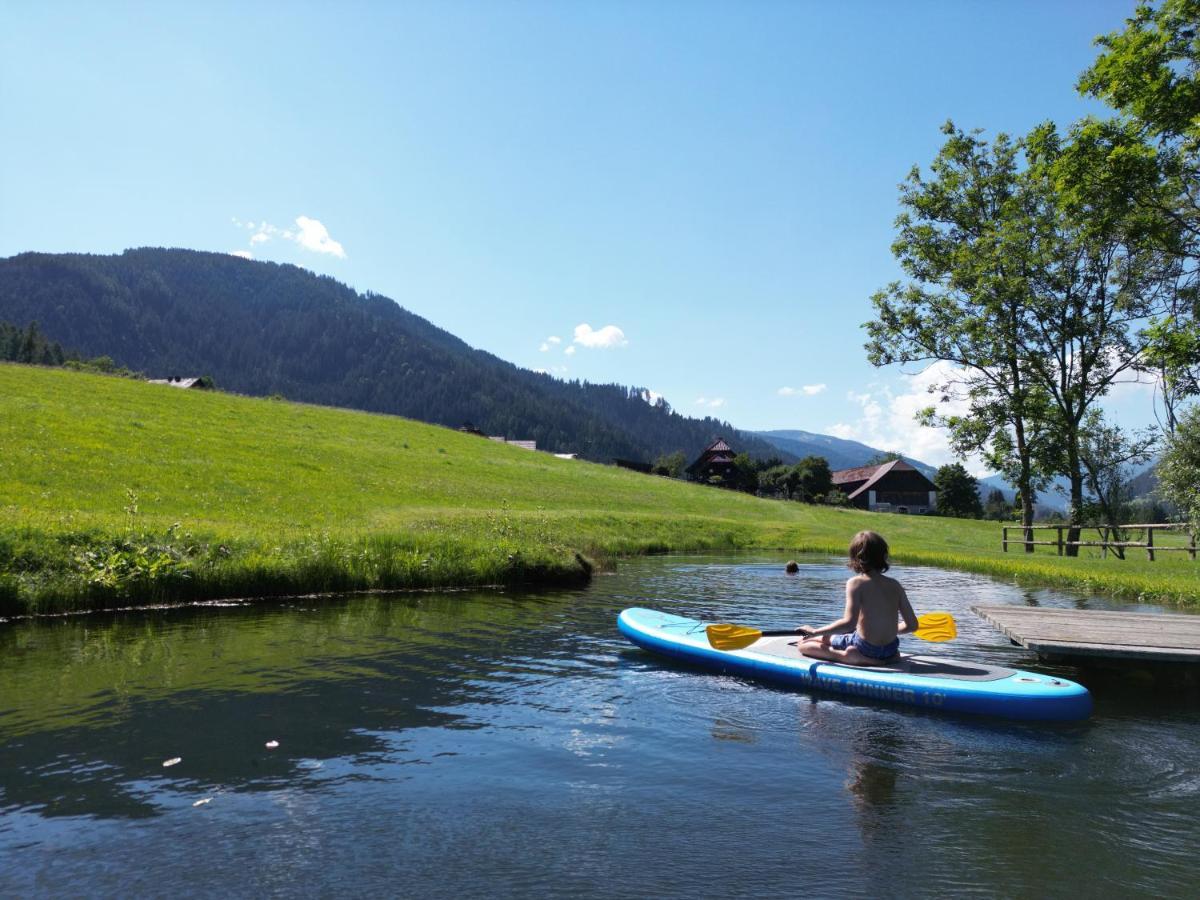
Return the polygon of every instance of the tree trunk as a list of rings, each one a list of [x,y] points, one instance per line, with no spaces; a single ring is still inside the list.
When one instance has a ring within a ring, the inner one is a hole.
[[[1079,549],[1074,543],[1080,541],[1083,505],[1083,478],[1079,456],[1077,434],[1073,432],[1068,435],[1067,458],[1070,489],[1069,527],[1067,540],[1066,557],[1077,557]]]
[[[1020,469],[1018,480],[1018,488],[1020,493],[1022,509],[1022,523],[1024,539],[1024,548],[1026,553],[1034,553],[1032,524],[1034,515],[1034,505],[1032,487],[1030,452],[1026,444],[1023,419],[1019,416],[1015,420],[1014,426]]]
[[[1025,553],[1034,553],[1032,522],[1034,515],[1034,506],[1028,490],[1028,477],[1024,476],[1024,485],[1021,489],[1022,507],[1022,521]]]

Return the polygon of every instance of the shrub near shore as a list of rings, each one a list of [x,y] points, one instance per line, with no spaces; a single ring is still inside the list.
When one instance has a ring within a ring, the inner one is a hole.
[[[1001,553],[995,523],[886,515],[768,500],[496,444],[481,438],[394,417],[206,392],[194,392],[68,371],[0,364],[0,608],[6,615],[238,596],[262,596],[363,589],[461,587],[522,582],[578,584],[619,556],[649,552],[772,549],[843,554],[849,537],[864,526],[885,532],[900,563],[926,563],[1136,598],[1200,602],[1199,570],[1181,554],[1155,563]]]

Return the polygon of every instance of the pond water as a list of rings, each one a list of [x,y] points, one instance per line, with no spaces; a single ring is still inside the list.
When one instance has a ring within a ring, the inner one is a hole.
[[[663,557],[625,562],[583,591],[387,595],[122,613],[0,624],[0,895],[398,895],[428,897],[556,895],[619,897],[788,895],[1197,896],[1200,886],[1194,851],[1200,838],[1200,705],[1193,696],[1094,683],[1095,714],[1082,725],[1033,725],[969,718],[769,688],[669,664],[629,645],[615,629],[616,613],[631,604],[768,627],[827,622],[839,614],[845,569],[829,558],[806,559],[798,578],[783,575],[781,559]],[[1042,666],[966,610],[978,601],[1098,606],[1089,600],[931,568],[897,570],[919,612],[947,608],[959,618],[958,640],[912,650],[1050,671],[1090,683],[1076,671]]]

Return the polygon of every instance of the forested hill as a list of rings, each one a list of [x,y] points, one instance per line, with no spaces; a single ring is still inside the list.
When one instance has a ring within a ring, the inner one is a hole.
[[[518,367],[468,345],[381,295],[360,295],[336,280],[291,266],[191,250],[143,248],[112,256],[26,253],[0,261],[0,319],[23,327],[36,320],[43,335],[86,356],[102,356],[152,377],[211,375],[222,389],[254,395],[280,394],[293,400],[391,413],[455,428],[470,423],[487,433],[537,441],[540,448],[606,462],[615,457],[646,461],[679,450],[692,459],[718,434],[757,458],[792,457],[760,439],[735,432],[726,422],[680,416],[664,403],[647,404],[640,389],[562,381]]]

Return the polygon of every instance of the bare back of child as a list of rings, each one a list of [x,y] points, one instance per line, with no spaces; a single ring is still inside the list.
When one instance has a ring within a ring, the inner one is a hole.
[[[849,567],[856,572],[846,583],[845,609],[841,618],[819,628],[801,625],[800,630],[805,636],[798,647],[803,655],[852,665],[869,666],[889,664],[898,655],[899,635],[915,631],[918,626],[917,618],[901,584],[884,574],[889,567],[887,542],[875,532],[864,531],[857,534],[851,544]]]

